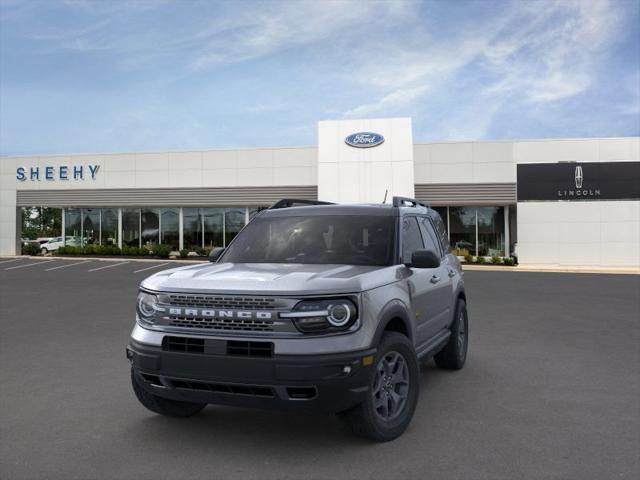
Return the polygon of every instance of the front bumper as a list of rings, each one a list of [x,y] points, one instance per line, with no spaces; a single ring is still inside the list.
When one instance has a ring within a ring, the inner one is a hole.
[[[275,354],[269,358],[229,355],[224,353],[167,351],[160,346],[145,345],[132,339],[127,348],[127,354],[139,384],[150,393],[169,399],[194,402],[265,408],[279,408],[317,412],[334,413],[346,410],[362,402],[369,390],[372,358],[375,354],[375,349],[339,354],[285,355]]]

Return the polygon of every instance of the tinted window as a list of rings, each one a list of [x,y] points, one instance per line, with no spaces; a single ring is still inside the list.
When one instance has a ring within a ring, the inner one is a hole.
[[[431,250],[437,254],[437,255],[442,256],[442,251],[439,240],[437,239],[436,234],[433,228],[432,224],[428,218],[422,217],[420,220],[425,246],[425,248]]]
[[[368,216],[314,216],[303,217],[279,217],[259,216],[253,219],[228,248],[221,260],[222,262],[245,263],[286,263],[309,264],[387,265],[392,264],[393,258],[395,221],[394,217]]]
[[[444,250],[444,252],[448,253],[450,249],[448,237],[445,224],[441,216],[439,215],[433,215],[432,218],[435,229],[442,246]]]
[[[424,248],[421,234],[418,225],[416,217],[405,217],[402,221],[402,255],[403,263],[411,262],[412,253],[416,250]]]

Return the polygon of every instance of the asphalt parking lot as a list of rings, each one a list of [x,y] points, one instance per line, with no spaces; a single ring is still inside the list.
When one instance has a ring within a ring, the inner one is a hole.
[[[233,479],[443,478],[448,479],[589,479],[640,478],[640,275],[569,274],[474,271],[466,273],[470,312],[470,348],[467,366],[459,372],[438,371],[432,362],[422,367],[421,397],[413,421],[406,434],[390,444],[375,444],[355,438],[332,416],[315,416],[211,406],[191,419],[172,419],[155,416],[139,405],[130,389],[125,347],[132,324],[137,283],[149,274],[171,266],[166,262],[0,259],[0,479]]]

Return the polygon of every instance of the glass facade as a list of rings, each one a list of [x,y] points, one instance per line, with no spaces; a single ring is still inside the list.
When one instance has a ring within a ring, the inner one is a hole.
[[[173,250],[177,250],[179,247],[179,223],[180,225],[179,216],[180,216],[178,208],[161,208],[160,226],[161,224],[160,233],[160,243],[166,245],[170,246]]]
[[[100,244],[100,209],[90,208],[86,209],[82,209],[82,236],[81,241],[82,245],[96,244]]]
[[[159,243],[160,227],[160,209],[154,208],[143,208],[141,211],[141,236],[142,246],[146,246],[151,247]]]
[[[81,242],[82,222],[81,209],[77,208],[67,209],[64,212],[64,225],[65,245],[74,246],[80,246]]]
[[[203,230],[204,232],[204,247],[209,249],[211,248],[224,246],[224,209],[220,208],[202,208],[202,214],[204,226]]]
[[[469,254],[476,255],[476,207],[449,207],[449,237],[452,250],[457,255],[463,256]]]
[[[122,245],[125,246],[140,247],[140,209],[126,209],[122,209]]]
[[[507,236],[505,229],[505,208],[501,206],[489,206],[485,207],[465,206],[457,207],[433,207],[442,217],[448,235],[453,253],[460,256],[468,254],[475,256],[506,256],[505,243]],[[513,211],[509,216],[509,222],[513,224],[509,229],[515,233],[515,216]],[[514,240],[512,235],[510,253]]]
[[[102,245],[118,245],[118,209],[111,208],[101,209],[101,230],[100,241]]]
[[[197,208],[183,208],[183,235],[184,249],[193,250],[191,249],[202,248],[202,224],[201,209]]]

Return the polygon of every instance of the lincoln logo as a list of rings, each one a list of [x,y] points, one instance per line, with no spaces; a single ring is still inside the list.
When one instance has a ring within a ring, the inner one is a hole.
[[[575,189],[558,190],[558,199],[567,199],[591,197],[599,197],[601,193],[600,189],[593,189],[583,188],[584,181],[583,166],[576,166],[574,173]]]
[[[583,182],[583,171],[581,166],[577,166],[575,170],[575,185],[577,189],[578,189],[582,188]]]

